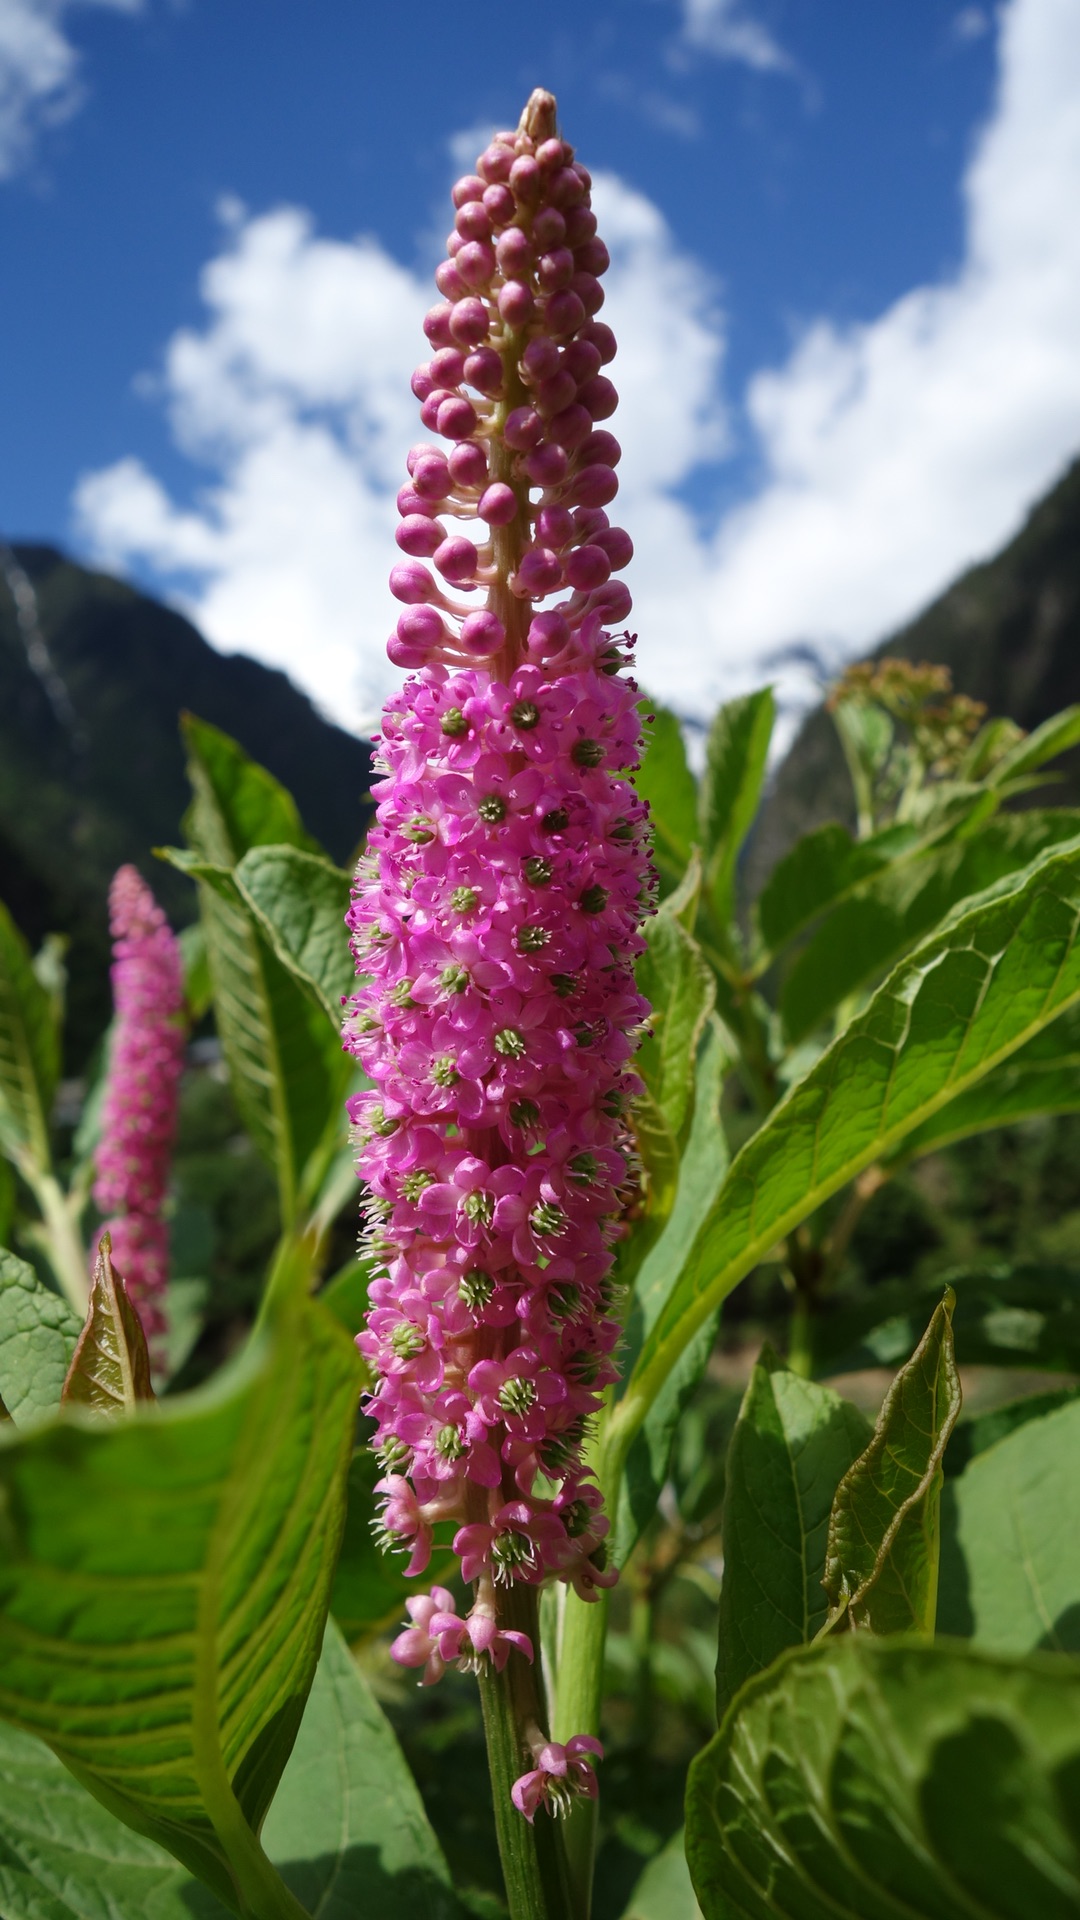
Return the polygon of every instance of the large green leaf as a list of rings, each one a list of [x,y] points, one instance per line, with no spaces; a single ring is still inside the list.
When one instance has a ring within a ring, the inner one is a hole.
[[[649,1862],[636,1886],[622,1920],[700,1920],[700,1910],[694,1895],[685,1854],[684,1834],[680,1832]]]
[[[647,750],[633,780],[640,796],[648,803],[653,827],[656,858],[663,874],[670,879],[676,878],[686,865],[693,844],[698,836],[698,808],[697,783],[688,765],[680,724],[675,715],[666,708],[646,703],[653,717],[649,727]]]
[[[262,1841],[287,1884],[310,1914],[324,1920],[404,1920],[453,1920],[459,1911],[443,1855],[424,1811],[419,1792],[386,1718],[331,1621],[327,1625],[318,1672],[283,1784],[267,1816]]]
[[[39,1740],[0,1722],[0,1911],[6,1920],[227,1920],[229,1909],[151,1840],[130,1830],[102,1807]]]
[[[947,1481],[962,1474],[972,1460],[1009,1437],[1021,1427],[1034,1420],[1039,1420],[1080,1399],[1080,1385],[1070,1385],[1023,1396],[961,1419],[953,1432],[945,1458],[944,1469]],[[947,1534],[943,1523],[943,1542]]]
[[[1047,1030],[1039,1034],[982,1081],[915,1130],[889,1160],[890,1167],[907,1162],[961,1138],[1014,1123],[1039,1114],[1057,1114],[1080,1110],[1080,1014],[1075,1008]]]
[[[972,1460],[960,1477],[947,1483],[942,1512],[943,1538],[939,1632],[973,1638],[991,1650],[1022,1654],[1039,1648],[1057,1652],[1080,1653],[1080,1404],[1075,1400],[1028,1421]]]
[[[318,1305],[301,1299],[253,1341],[237,1365],[199,1393],[108,1423],[73,1411],[20,1437],[6,1427],[0,1439],[0,1715],[43,1738],[113,1813],[164,1845],[229,1903],[237,1884],[251,1900],[271,1873],[254,1839],[291,1749],[314,1671],[343,1516],[360,1368],[351,1341]]]
[[[832,821],[800,839],[772,871],[756,903],[755,912],[764,946],[774,953],[815,916],[919,842],[918,830],[910,825],[895,826],[858,841],[845,826]]]
[[[323,850],[304,829],[293,796],[264,768],[250,758],[232,737],[188,712],[182,716],[181,729],[188,756],[188,772],[193,791],[193,803],[185,826],[192,843],[215,863],[232,867],[254,846],[287,845],[319,855]]]
[[[11,1252],[0,1248],[0,1398],[18,1425],[58,1408],[62,1389],[80,1331],[79,1320],[68,1303],[43,1285],[32,1268]]]
[[[737,858],[757,812],[775,715],[773,691],[769,687],[731,701],[720,708],[714,720],[707,745],[706,766],[699,793],[700,836],[705,860],[705,891],[720,927],[726,927],[733,910],[734,882]]]
[[[392,1730],[330,1621],[301,1727],[262,1833],[264,1849],[303,1906],[320,1920],[415,1920],[449,1920],[457,1913],[445,1863]],[[5,1920],[128,1920],[224,1920],[227,1908],[152,1841],[130,1831],[94,1800],[42,1743],[0,1722],[0,1908]]]
[[[787,1034],[794,1042],[808,1034],[853,990],[894,962],[903,951],[936,927],[953,907],[1027,865],[1046,849],[1074,837],[1080,829],[1080,814],[1070,810],[1002,814],[984,824],[975,835],[939,843],[917,858],[898,861],[857,887],[823,920],[787,974],[781,994],[781,1009]]]
[[[124,1279],[114,1271],[111,1254],[111,1235],[103,1234],[94,1268],[86,1320],[78,1339],[63,1388],[62,1402],[112,1417],[131,1411],[140,1401],[153,1401],[150,1359],[142,1323],[129,1296]]]
[[[162,849],[165,858],[197,881],[214,995],[215,1018],[237,1106],[254,1142],[276,1173],[283,1224],[294,1224],[302,1201],[313,1199],[344,1128],[343,1101],[352,1066],[313,986],[300,983],[295,965],[286,966],[272,947],[229,868],[176,849]]]
[[[660,1314],[694,1236],[715,1203],[728,1166],[728,1148],[720,1116],[720,1100],[725,1072],[730,1063],[729,1039],[719,1022],[711,1016],[696,1064],[694,1117],[678,1170],[677,1198],[662,1232],[646,1253],[636,1275],[627,1332],[628,1349],[632,1353],[639,1347]],[[615,1534],[615,1560],[621,1566],[654,1511],[668,1471],[673,1436],[682,1412],[702,1377],[714,1339],[714,1323],[711,1319],[698,1332],[654,1399],[626,1460],[619,1496]]]
[[[940,1557],[940,1505],[945,1447],[960,1413],[961,1393],[952,1340],[953,1293],[947,1290],[921,1341],[888,1390],[871,1443],[840,1480],[832,1507],[825,1560],[824,1585],[831,1604],[828,1625],[867,1630],[879,1634],[935,1631]]]
[[[325,858],[286,845],[251,848],[234,871],[237,887],[278,959],[310,990],[327,1013],[335,1033],[340,1031],[342,998],[355,986],[355,968],[344,923],[350,895],[349,877]]]
[[[1052,716],[1029,734],[1022,737],[1015,745],[993,768],[987,776],[988,784],[999,787],[1031,772],[1080,741],[1080,706],[1071,706]]]
[[[678,1278],[642,1346],[626,1395],[616,1413],[626,1443],[678,1357],[734,1286],[795,1226],[870,1164],[892,1151],[907,1135],[1080,1000],[1080,844],[1050,852],[987,899],[973,904],[899,966],[858,1016],[776,1108],[736,1158],[707,1221],[695,1236]]]
[[[307,977],[301,985],[296,955],[287,964],[278,956],[230,874],[255,847],[287,847],[321,858],[321,850],[302,828],[292,796],[229,737],[188,714],[183,725],[193,797],[184,825],[199,866],[196,870],[217,1025],[238,1109],[256,1145],[276,1172],[284,1225],[294,1224],[302,1198],[313,1196],[343,1123],[340,1112],[349,1071],[334,1029],[327,1026],[324,1008],[309,997],[319,991]],[[268,890],[273,866],[260,875]],[[174,864],[185,867],[183,857],[170,854]],[[294,911],[290,924],[294,935],[299,928]]]
[[[1058,1659],[1000,1660],[960,1646],[916,1646],[850,1634],[789,1655],[742,1690],[719,1733],[691,1767],[687,1806],[687,1839],[692,1878],[706,1920],[1075,1920],[1080,1902],[1080,1665]]]
[[[695,940],[673,913],[662,907],[644,926],[646,949],[634,968],[638,987],[653,1008],[648,1034],[635,1059],[635,1068],[641,1075],[675,1143],[682,1145],[693,1110],[694,1062],[700,1040],[715,999],[714,975]]]
[[[870,1440],[870,1426],[859,1410],[836,1393],[785,1370],[766,1349],[754,1367],[728,1451],[723,1516],[724,1567],[720,1601],[717,1676],[717,1718],[746,1680],[766,1667],[788,1647],[808,1643],[825,1623],[828,1604],[823,1584],[828,1526],[837,1486]]]
[[[955,1270],[919,1283],[904,1281],[877,1286],[867,1300],[823,1317],[814,1323],[813,1346],[816,1372],[829,1375],[882,1366],[896,1366],[913,1352],[931,1307],[946,1279],[957,1295],[952,1331],[960,1364],[1047,1370],[1051,1372],[1080,1372],[1080,1273],[1068,1268],[1045,1265],[1004,1266]]]
[[[50,1166],[48,1123],[60,1070],[59,1030],[48,990],[37,977],[28,947],[4,905],[0,902],[0,1150],[43,1171]]]

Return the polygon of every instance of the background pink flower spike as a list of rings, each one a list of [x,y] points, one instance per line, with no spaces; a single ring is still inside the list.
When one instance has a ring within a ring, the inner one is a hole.
[[[589,1599],[616,1577],[607,1562],[608,1521],[582,1459],[589,1422],[611,1381],[619,1332],[609,1274],[631,1167],[625,1108],[640,1086],[631,1064],[646,1006],[633,981],[642,919],[654,902],[645,810],[629,779],[643,748],[629,637],[612,635],[632,604],[618,573],[633,554],[629,537],[609,521],[621,449],[606,425],[617,399],[606,373],[616,342],[598,315],[606,256],[590,206],[590,176],[554,131],[554,101],[535,94],[516,133],[499,134],[455,190],[456,238],[436,280],[444,299],[424,321],[432,352],[413,380],[430,440],[411,449],[391,588],[404,605],[390,652],[412,675],[386,705],[378,748],[377,816],[358,870],[348,922],[361,986],[348,1004],[344,1038],[374,1085],[350,1103],[375,1268],[369,1317],[358,1342],[376,1378],[367,1404],[384,1473],[383,1539],[407,1548],[449,1520],[465,1580],[479,1586],[471,1653],[500,1667],[523,1636],[498,1631],[498,1590],[559,1577]]]
[[[111,974],[116,1019],[103,1104],[93,1196],[112,1238],[113,1260],[140,1315],[152,1352],[158,1351],[166,1329],[165,1300],[168,1281],[168,1230],[163,1214],[176,1121],[186,1033],[182,960],[179,945],[152,893],[133,865],[119,868],[110,888],[109,903],[114,956]]]

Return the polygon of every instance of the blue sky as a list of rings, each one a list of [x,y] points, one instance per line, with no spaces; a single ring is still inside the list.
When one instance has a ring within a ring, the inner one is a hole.
[[[614,257],[608,311],[621,336],[627,524],[634,535],[644,678],[686,707],[753,678],[772,651],[803,638],[847,654],[875,638],[1011,529],[1080,443],[1080,260],[1068,210],[1080,200],[1080,18],[1076,0],[1011,0],[997,12],[948,0],[632,0],[477,8],[470,26],[427,0],[400,9],[318,0],[0,0],[0,233],[6,293],[0,312],[0,528],[8,538],[43,537],[113,565],[190,607],[213,639],[286,665],[337,716],[356,723],[388,683],[380,656],[399,455],[419,431],[406,384],[447,214],[453,155],[515,117],[533,84],[558,93],[564,131],[604,185],[598,195]]]

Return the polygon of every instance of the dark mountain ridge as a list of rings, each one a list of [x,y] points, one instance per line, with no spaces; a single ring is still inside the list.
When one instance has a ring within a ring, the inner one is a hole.
[[[1029,515],[1020,532],[993,558],[968,570],[922,613],[875,648],[871,657],[891,656],[949,666],[955,690],[985,703],[991,715],[1007,715],[1029,731],[1065,706],[1080,702],[1080,458]],[[855,821],[851,791],[835,729],[823,706],[809,714],[774,779],[754,837],[745,873],[749,894],[754,895],[773,866],[799,835],[831,820]],[[1062,782],[1052,790],[1052,804],[1080,805],[1080,751],[1054,764]]]
[[[34,946],[50,931],[70,935],[72,1055],[76,1062],[108,1018],[106,893],[111,874],[126,860],[140,866],[177,925],[193,917],[195,896],[189,884],[151,856],[152,846],[176,840],[189,795],[178,723],[185,708],[230,733],[295,794],[305,823],[337,861],[346,862],[361,835],[371,753],[366,744],[325,720],[285,675],[244,656],[218,654],[182,615],[106,574],[84,569],[47,544],[18,544],[0,580],[0,895]]]

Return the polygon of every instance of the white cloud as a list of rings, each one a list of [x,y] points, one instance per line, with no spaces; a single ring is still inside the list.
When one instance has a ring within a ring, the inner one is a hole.
[[[129,458],[80,481],[75,500],[77,521],[97,558],[117,567],[141,560],[167,579],[195,582],[182,598],[207,635],[226,651],[243,650],[289,670],[327,712],[348,725],[367,719],[394,677],[383,650],[397,610],[384,583],[396,551],[394,494],[405,477],[405,451],[424,435],[408,383],[425,349],[420,321],[435,292],[369,239],[346,243],[316,237],[305,214],[286,208],[251,219],[230,202],[228,244],[201,277],[209,319],[203,332],[179,332],[168,346],[162,382],[175,438],[187,455],[214,470],[217,478],[191,509],[178,508],[140,463]],[[662,565],[664,551],[693,539],[681,509],[666,504],[666,490],[723,447],[724,424],[715,393],[722,343],[707,276],[675,247],[665,221],[651,202],[612,178],[600,178],[595,197],[613,256],[609,301],[619,327],[625,498],[641,501],[644,565]]]
[[[178,509],[140,464],[130,458],[82,480],[76,495],[76,510],[96,553],[111,565],[142,559],[166,578],[179,575],[197,583],[184,599],[207,634],[226,651],[244,650],[287,670],[345,724],[356,724],[384,684],[383,649],[395,611],[385,581],[393,548],[394,494],[403,480],[405,451],[421,434],[408,381],[424,344],[420,322],[431,297],[426,287],[369,239],[347,243],[315,237],[308,216],[288,207],[250,220],[234,202],[228,205],[229,243],[202,273],[202,291],[210,316],[204,332],[178,332],[167,349],[163,380],[174,435],[185,452],[217,476],[192,509]]]
[[[68,117],[79,103],[79,55],[65,32],[65,18],[72,4],[102,5],[123,13],[140,12],[142,0],[0,0],[0,179],[9,176],[27,159],[38,125]]]
[[[765,26],[748,12],[739,0],[683,0],[682,40],[689,47],[744,64],[759,72],[794,72],[794,62]]]
[[[873,320],[841,329],[824,317],[807,326],[785,363],[751,380],[744,410],[764,478],[757,494],[712,521],[685,504],[696,480],[725,457],[733,431],[720,389],[725,331],[715,287],[700,263],[680,250],[657,207],[614,177],[597,180],[597,212],[612,253],[606,312],[620,338],[621,517],[638,545],[631,575],[643,681],[690,712],[759,677],[768,653],[805,639],[850,655],[871,645],[1007,536],[1080,444],[1080,38],[1075,34],[1076,0],[1013,0],[1001,16],[999,98],[964,179],[967,236],[961,268],[939,283],[915,288]],[[214,476],[204,497],[181,509],[134,460],[83,479],[75,504],[93,551],[117,564],[146,561],[164,581],[186,582],[192,610],[213,641],[285,665],[337,718],[353,723],[391,679],[382,650],[394,613],[384,582],[393,554],[394,497],[408,444],[421,435],[408,385],[430,289],[371,240],[348,243],[316,238],[305,215],[286,209],[252,218],[234,206],[232,235],[204,275],[205,329],[175,336],[166,356],[164,388],[178,444]]]
[[[986,11],[981,7],[974,5],[967,5],[957,12],[952,23],[953,37],[962,42],[971,42],[981,38],[991,29],[991,21]]]

